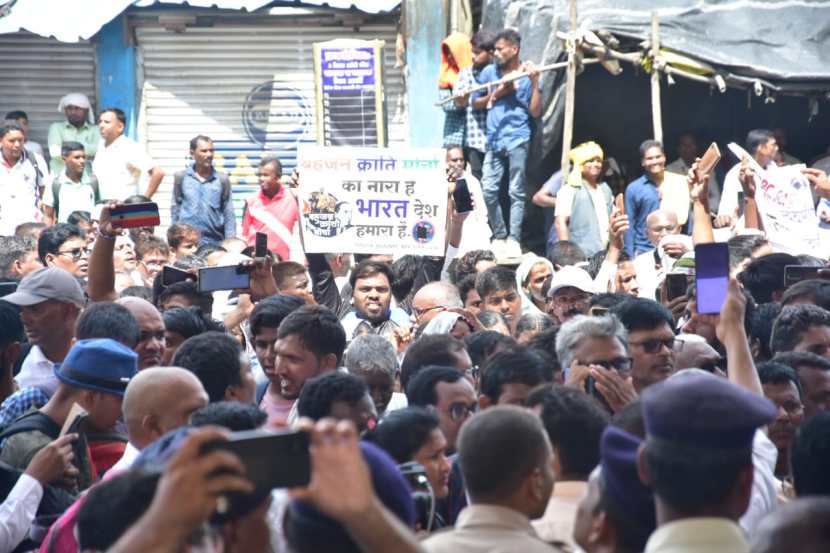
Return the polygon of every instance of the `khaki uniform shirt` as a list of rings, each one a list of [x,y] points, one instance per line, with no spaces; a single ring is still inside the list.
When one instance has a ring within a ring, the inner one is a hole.
[[[660,526],[650,537],[646,546],[645,553],[749,553],[750,549],[740,527],[730,520],[723,518],[710,518],[703,517],[697,518],[683,519]]]
[[[559,550],[543,542],[536,533],[526,516],[514,510],[498,506],[477,504],[466,507],[459,515],[454,529],[434,534],[421,543],[428,553],[489,553],[497,550],[527,553],[555,553]]]
[[[579,503],[587,491],[587,482],[579,481],[565,481],[556,483],[544,515],[539,519],[534,520],[532,524],[540,538],[546,542],[556,544],[563,544],[572,550],[578,550],[573,538],[573,532],[575,519]]]

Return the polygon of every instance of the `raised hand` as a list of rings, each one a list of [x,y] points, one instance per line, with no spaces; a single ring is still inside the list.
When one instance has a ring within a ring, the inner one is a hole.
[[[636,400],[638,396],[633,386],[631,377],[625,379],[615,370],[607,369],[601,366],[590,365],[590,374],[595,380],[595,386],[597,391],[603,396],[610,407],[616,413],[623,409],[628,404]]]
[[[817,194],[825,198],[830,198],[830,179],[825,171],[814,168],[803,168],[801,171],[810,182]]]
[[[692,201],[702,203],[708,207],[708,188],[709,174],[699,174],[698,170],[699,166],[700,158],[696,158],[694,163],[687,173],[687,183],[689,187],[690,196]]]

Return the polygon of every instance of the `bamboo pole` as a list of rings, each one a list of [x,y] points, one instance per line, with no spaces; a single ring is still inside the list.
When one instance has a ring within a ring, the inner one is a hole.
[[[577,65],[576,63],[577,47],[576,41],[577,27],[577,9],[576,0],[570,0],[569,12],[570,20],[570,38],[566,43],[568,59],[567,64],[565,109],[563,127],[563,137],[561,161],[561,168],[563,179],[566,179],[569,171],[569,164],[568,155],[572,146],[575,93],[575,85]]]
[[[660,48],[659,26],[658,17],[656,12],[652,12],[651,17],[651,48],[652,62],[651,85],[651,102],[653,123],[654,139],[661,142],[663,141],[663,136],[661,104],[660,73],[657,66]]]
[[[468,89],[460,90],[451,96],[436,102],[435,106],[440,106],[454,100],[478,91],[497,87],[499,85],[515,81],[528,76],[529,74],[523,71],[517,71],[506,76],[496,81],[474,86]],[[557,62],[536,67],[539,73],[567,67],[568,62]],[[600,59],[596,58],[582,59],[583,65],[599,63]]]

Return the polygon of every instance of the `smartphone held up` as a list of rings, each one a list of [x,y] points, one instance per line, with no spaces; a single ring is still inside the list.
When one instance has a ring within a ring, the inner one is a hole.
[[[708,243],[695,245],[695,264],[696,294],[697,312],[703,314],[719,314],[727,297],[729,278],[729,251],[726,243]]]
[[[159,226],[160,222],[160,218],[158,205],[154,202],[146,202],[148,203],[124,204],[113,207],[110,211],[110,216],[112,227],[119,229],[124,229]]]
[[[259,429],[248,431],[233,432],[227,441],[219,441],[206,444],[203,448],[203,453],[218,450],[228,451],[238,456],[245,469],[245,475],[259,492],[279,488],[289,488],[309,485],[311,474],[311,464],[309,451],[310,439],[307,432],[281,432]]]

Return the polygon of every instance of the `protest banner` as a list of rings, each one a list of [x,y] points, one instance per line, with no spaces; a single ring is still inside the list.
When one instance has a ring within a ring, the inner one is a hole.
[[[819,220],[816,214],[810,183],[800,171],[805,165],[791,165],[764,169],[742,148],[733,142],[727,146],[740,159],[746,159],[756,175],[756,189],[755,198],[766,235],[777,251],[798,254],[820,255],[822,241],[819,232]]]
[[[366,253],[402,255],[406,254],[444,256],[447,208],[447,182],[444,170],[445,154],[441,149],[334,147],[302,145],[298,152],[300,214],[305,250],[310,253]]]

